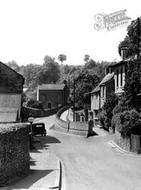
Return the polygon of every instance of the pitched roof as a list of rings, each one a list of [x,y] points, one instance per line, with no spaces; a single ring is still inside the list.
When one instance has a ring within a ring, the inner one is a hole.
[[[92,94],[100,91],[100,89],[99,84],[96,88],[95,87],[91,93]]]
[[[38,88],[40,90],[63,90],[65,86],[65,84],[42,84],[44,85],[39,85]]]
[[[4,63],[3,64],[0,60],[0,64],[4,66],[15,73],[16,74],[24,80],[24,78],[21,74],[17,72],[13,69]]]
[[[108,82],[113,78],[114,74],[115,73],[108,73],[103,79],[100,83],[99,86],[103,85]]]

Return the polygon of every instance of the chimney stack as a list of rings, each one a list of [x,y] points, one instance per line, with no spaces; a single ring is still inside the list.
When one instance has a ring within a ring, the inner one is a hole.
[[[127,57],[127,49],[129,48],[125,47],[122,47],[121,50],[121,56],[122,60],[125,60]]]

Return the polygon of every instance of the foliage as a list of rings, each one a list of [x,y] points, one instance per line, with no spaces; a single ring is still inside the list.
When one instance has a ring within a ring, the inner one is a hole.
[[[63,54],[59,54],[58,59],[62,64],[64,60],[65,62],[67,58],[67,56]]]
[[[128,26],[127,31],[127,35],[123,41],[121,42],[120,43],[118,49],[120,55],[121,55],[121,51],[122,47],[128,47],[126,55],[126,57],[128,57],[136,55],[138,52],[138,45],[139,33],[138,28],[140,31],[141,21],[139,17],[139,21],[138,23],[138,19],[132,21],[130,25]],[[139,22],[139,26],[138,24]]]
[[[118,99],[116,95],[113,93],[112,93],[107,97],[106,101],[103,106],[103,110],[105,111],[104,128],[108,130],[109,130],[109,127],[111,127],[111,122],[113,115],[113,110],[117,104],[118,103]]]
[[[113,114],[113,116],[111,122],[111,127],[113,130],[114,132],[115,130],[120,124],[120,117],[121,113],[120,112],[116,114]]]
[[[86,55],[85,64],[86,65],[68,65],[58,64],[54,58],[50,56],[46,56],[44,57],[44,61],[42,65],[32,64],[30,64],[19,66],[16,62],[12,61],[12,63],[8,63],[12,68],[13,69],[19,72],[25,79],[25,85],[28,89],[28,93],[26,93],[29,98],[31,99],[32,95],[34,96],[36,89],[39,84],[48,83],[63,83],[64,80],[66,80],[70,88],[70,91],[73,92],[73,87],[74,79],[77,79],[82,73],[86,73],[91,76],[97,76],[94,80],[95,82],[94,83],[90,81],[90,85],[89,82],[85,82],[84,86],[86,87],[84,88],[80,88],[80,92],[77,90],[78,94],[85,93],[89,92],[95,88],[95,84],[97,84],[97,77],[98,75],[98,81],[99,81],[104,77],[105,73],[105,66],[109,64],[109,63],[104,61],[100,62],[96,62],[91,59],[89,55]],[[90,97],[91,96],[87,95],[83,97],[82,96],[81,100],[84,99],[85,102],[90,102]],[[62,56],[57,56],[61,58],[61,60],[65,61],[63,54],[59,54]],[[81,101],[81,105],[83,104],[82,101]],[[80,85],[78,85],[79,86],[82,86],[79,82]],[[76,84],[76,88],[78,87],[77,86]]]
[[[105,110],[102,109],[102,111],[101,109],[98,115],[99,120],[102,127],[105,128],[105,124],[106,114]]]
[[[97,75],[92,75],[87,72],[89,71],[82,71],[75,80],[75,103],[76,101],[78,105],[77,106],[81,108],[83,108],[84,104],[90,104],[90,96],[86,96],[92,91],[92,89],[96,87],[99,82],[99,79]],[[73,95],[72,97],[72,102],[74,102]],[[73,89],[73,93],[74,95],[74,91]]]
[[[113,115],[123,112],[129,110],[129,108],[128,107],[123,105],[120,103],[118,103],[113,110]]]
[[[141,78],[139,69],[138,68],[138,62],[136,61],[130,61],[127,66],[127,70],[125,80],[124,92],[123,97],[123,101],[122,101],[123,106],[127,106],[130,109],[134,109],[139,110],[140,106],[139,103],[139,99],[138,94],[140,93],[141,87],[141,82],[140,78]]]
[[[92,68],[96,67],[96,62],[92,59],[90,59],[87,63],[86,61],[85,68],[86,69],[94,69]]]
[[[120,132],[123,137],[128,137],[132,134],[130,133],[135,133],[137,131],[141,133],[141,115],[135,110],[131,110],[129,111],[125,111],[121,113],[117,114],[114,117],[116,117],[116,121],[115,118],[113,118],[113,123],[115,122],[116,129]]]
[[[90,59],[90,55],[86,54],[84,56],[84,62],[86,62],[86,64],[89,60]]]
[[[17,61],[11,60],[13,61],[9,61],[7,64],[8,66],[17,72],[19,72],[20,68],[20,66],[15,62]]]
[[[55,83],[59,80],[60,76],[60,72],[59,65],[55,60],[55,59],[49,56],[45,56],[44,61],[43,67],[42,68],[39,74],[39,82],[40,84]]]
[[[32,99],[31,99],[27,102],[26,106],[28,107],[40,109],[43,109],[43,103],[39,101]]]
[[[90,58],[90,55],[86,54],[84,57],[84,63],[85,61],[84,69],[94,69],[92,68],[96,67],[97,64],[96,63],[93,59]]]
[[[105,70],[106,66],[110,64],[109,62],[103,61],[101,62],[97,62],[95,66],[93,65],[95,67],[87,68],[83,68],[86,70],[91,74],[94,75],[94,74],[98,76],[99,76],[100,81],[104,78],[105,74]]]
[[[29,64],[25,66],[21,66],[20,69],[20,73],[24,76],[25,80],[25,84],[29,89],[30,90],[34,90],[37,86],[39,82],[39,74],[42,68],[40,65],[30,64]]]

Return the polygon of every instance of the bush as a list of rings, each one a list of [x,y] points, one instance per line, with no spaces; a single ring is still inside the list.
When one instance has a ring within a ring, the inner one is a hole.
[[[99,120],[102,127],[105,128],[105,125],[106,113],[104,110],[101,110],[98,115]]]
[[[141,115],[135,110],[131,110],[129,111],[125,111],[122,113],[117,114],[113,117],[112,122],[114,126],[115,124],[117,131],[119,131],[123,137],[128,137],[132,134],[130,133],[134,133],[138,134],[141,133]]]
[[[116,127],[117,129],[120,124],[120,113],[116,113],[118,114],[113,115],[111,122],[111,126],[113,130],[114,131],[115,131]]]
[[[32,99],[31,99],[28,101],[26,106],[28,107],[40,109],[43,109],[43,103],[39,101]]]
[[[104,124],[104,128],[107,130],[109,130],[109,127],[111,127],[111,122],[113,115],[113,110],[116,105],[117,105],[118,101],[118,100],[117,96],[113,93],[112,94],[111,93],[104,104],[103,108],[104,112],[103,120]]]
[[[113,110],[113,115],[123,112],[128,110],[128,107],[126,106],[124,106],[120,104],[118,104],[118,106],[117,104]]]

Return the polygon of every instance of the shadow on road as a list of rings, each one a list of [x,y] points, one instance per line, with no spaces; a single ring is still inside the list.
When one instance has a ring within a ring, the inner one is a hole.
[[[12,187],[7,189],[9,190],[16,189],[14,190],[18,189],[16,190],[23,189],[30,189],[31,186],[39,180],[47,175],[48,175],[55,170],[30,170],[30,172],[28,176],[23,179],[19,181],[18,182],[17,186],[16,184]],[[26,180],[26,184],[25,182]],[[35,188],[36,190],[36,187]]]
[[[39,137],[41,145],[42,148],[49,149],[51,145],[51,144],[55,144],[60,143],[62,142],[58,139],[52,136],[47,135],[46,137]]]
[[[47,135],[47,136],[42,137],[40,136],[36,136],[36,139],[38,139],[38,141],[34,141],[33,143],[34,149],[29,151],[32,153],[41,153],[40,150],[44,148],[48,149],[52,143],[53,144],[61,143],[62,142],[58,139],[52,136]]]

